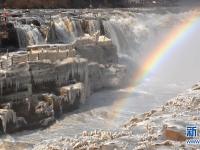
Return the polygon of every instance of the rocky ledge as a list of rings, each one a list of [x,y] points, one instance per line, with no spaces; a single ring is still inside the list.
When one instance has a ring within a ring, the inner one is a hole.
[[[112,44],[111,40],[100,36],[98,39],[86,36],[70,44],[49,44],[29,47],[28,51],[6,53],[0,57],[0,131],[3,133],[10,133],[26,129],[32,129],[42,127],[46,127],[52,124],[62,113],[72,111],[78,108],[80,104],[83,104],[87,98],[89,96],[94,92],[106,88],[113,88],[123,86],[123,80],[126,75],[126,67],[118,64],[118,59],[116,47]]]
[[[143,114],[138,115],[134,116],[120,129],[115,132],[113,131],[94,131],[90,132],[84,131],[79,137],[75,138],[62,138],[49,141],[45,141],[40,143],[34,147],[35,150],[66,149],[99,149],[103,150],[120,149],[135,149],[139,150],[150,149],[197,149],[196,145],[187,145],[185,141],[189,139],[185,135],[187,125],[196,125],[197,127],[200,125],[199,116],[200,94],[200,84],[197,84],[192,88],[172,99],[162,106],[150,111]],[[197,139],[200,137],[196,137]]]

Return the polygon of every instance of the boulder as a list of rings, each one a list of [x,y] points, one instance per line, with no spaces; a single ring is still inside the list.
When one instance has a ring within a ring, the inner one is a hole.
[[[48,117],[54,116],[54,113],[53,106],[48,104],[47,102],[42,101],[41,100],[35,108],[35,113],[37,116],[39,121],[40,120],[44,119]]]
[[[163,134],[165,138],[165,139],[175,141],[185,141],[187,138],[186,137],[182,132],[173,130],[173,129],[166,128],[165,130],[164,128]]]
[[[53,124],[55,121],[55,120],[54,116],[46,118],[45,119],[40,121],[41,128],[42,127],[48,127],[48,126]]]
[[[53,94],[43,94],[42,96],[43,98],[42,99],[50,105],[53,105],[54,115],[55,117],[59,117],[62,113],[62,106],[61,102],[62,104],[61,98],[58,98],[60,97]]]

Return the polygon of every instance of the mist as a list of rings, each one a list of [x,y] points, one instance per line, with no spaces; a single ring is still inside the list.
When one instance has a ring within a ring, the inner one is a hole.
[[[177,46],[173,48],[166,58],[162,61],[160,66],[158,66],[157,71],[158,72],[154,72],[154,76],[156,76],[161,79],[168,82],[180,83],[191,84],[195,84],[195,82],[199,81],[200,73],[199,67],[200,61],[199,57],[200,55],[199,46],[200,48],[199,38],[200,40],[200,34],[196,34],[200,32],[200,21],[198,21],[198,23],[191,31],[188,35],[188,36],[183,38],[183,39]]]
[[[125,19],[121,16],[117,16],[111,17],[110,21],[105,23],[105,27],[110,34],[110,36],[113,42],[117,47],[119,55],[123,63],[128,63],[129,70],[136,72],[138,68],[142,66],[148,56],[149,55],[154,52],[158,45],[161,45],[162,43],[174,27],[178,26],[184,20],[189,17],[193,10],[186,11],[188,12],[183,11],[176,14],[168,12],[164,14],[155,13],[153,12],[149,14],[138,13],[133,15],[135,17],[130,17],[130,12],[128,13],[129,17]],[[184,84],[186,88],[190,88],[194,84],[199,81],[200,72],[198,68],[200,63],[200,58],[199,60],[200,53],[199,49],[200,43],[199,45],[200,34],[196,34],[200,32],[200,21],[194,27],[190,29],[185,37],[181,37],[181,40],[177,40],[176,44],[169,51],[168,53],[161,58],[155,68],[152,69],[147,77],[148,81],[159,81],[158,85],[159,84]]]
[[[200,1],[198,0],[178,0],[178,3],[176,3],[180,6],[185,6],[192,7],[196,7],[200,6]]]

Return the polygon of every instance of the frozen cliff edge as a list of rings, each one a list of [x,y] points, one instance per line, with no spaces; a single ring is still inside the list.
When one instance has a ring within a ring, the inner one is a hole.
[[[185,133],[186,131],[186,126],[192,124],[198,126],[200,125],[199,117],[200,93],[200,84],[196,84],[193,88],[188,90],[174,98],[170,100],[164,105],[143,114],[137,115],[132,117],[122,128],[115,132],[111,131],[97,131],[97,130],[90,132],[85,131],[80,135],[76,138],[62,138],[49,141],[44,141],[34,146],[34,150],[61,149],[106,149],[145,149],[174,149],[175,147],[178,149],[198,149],[197,145],[187,145],[186,142],[187,138]]]
[[[16,52],[12,52],[1,56],[0,65],[0,113],[0,130],[4,133],[10,133],[25,129],[32,129],[40,127],[46,127],[53,123],[57,117],[63,114],[61,113],[72,111],[78,108],[80,104],[84,103],[88,96],[95,92],[104,88],[116,88],[124,85],[123,80],[126,76],[126,67],[118,64],[118,59],[116,47],[112,44],[111,40],[106,38],[105,37],[103,42],[101,36],[98,41],[97,40],[87,36],[82,38],[71,44],[50,44],[35,46],[30,46],[28,51]]]

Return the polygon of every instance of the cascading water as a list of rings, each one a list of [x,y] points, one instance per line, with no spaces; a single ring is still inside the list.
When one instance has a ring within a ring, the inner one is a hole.
[[[53,18],[53,22],[48,35],[48,42],[53,43],[68,43],[73,41],[74,39],[74,35],[72,33],[73,31],[73,25],[72,27],[71,22],[67,19],[69,18],[63,18],[55,16],[57,17]],[[72,32],[70,32],[71,30]]]
[[[21,28],[16,28],[17,36],[18,40],[18,44],[20,48],[26,47],[28,44],[28,37],[25,31]]]
[[[88,33],[88,34],[92,35],[96,32],[100,30],[99,23],[97,20],[89,20],[87,21],[75,18],[63,17],[62,18],[59,16],[55,16],[51,25],[50,29],[48,33],[47,42],[50,43],[69,43],[74,41],[78,37],[84,36],[84,33]],[[85,22],[86,24],[82,23]]]
[[[29,45],[37,45],[42,44],[46,41],[44,41],[44,37],[42,37],[42,35],[40,31],[36,28],[31,28],[33,29],[28,28],[27,33],[29,37],[30,41],[29,40]]]
[[[73,18],[72,17],[72,21],[71,19],[73,25],[74,33],[75,37],[80,37],[84,35],[81,25],[81,20]]]
[[[106,32],[111,38],[113,42],[117,47],[119,56],[124,56],[131,57],[131,59],[139,59],[135,56],[141,57],[147,50],[148,52],[148,48],[147,46],[145,51],[145,46],[149,44],[150,42],[148,41],[151,41],[153,45],[157,43],[153,42],[152,42],[158,35],[159,33],[159,37],[162,33],[164,33],[173,26],[173,24],[181,20],[181,15],[171,14],[162,15],[164,14],[158,14],[150,13],[152,14],[141,13],[129,12],[125,12],[125,14],[111,16],[111,17],[108,21],[104,21],[104,27],[106,31]],[[138,53],[143,53],[143,54],[138,56]]]
[[[39,45],[49,43],[54,44],[61,43],[65,44],[70,43],[74,41],[78,38],[84,36],[84,34],[94,35],[96,32],[100,31],[101,23],[100,21],[95,19],[95,18],[84,19],[80,19],[76,17],[72,17],[66,16],[62,17],[58,15],[56,16],[52,16],[50,20],[48,20],[46,24],[44,21],[40,24],[43,24],[41,28],[29,22],[29,24],[25,24],[19,23],[15,26],[17,35],[18,44],[19,48],[24,48],[28,46],[35,45]],[[37,20],[37,24],[39,24]],[[40,20],[39,18],[36,19]]]
[[[27,24],[21,23],[20,22],[16,23],[15,27],[16,33],[15,41],[18,41],[18,47],[21,48],[25,48],[28,46],[35,45],[39,45],[47,43],[55,44],[58,43],[68,43],[72,42],[78,37],[80,37],[84,35],[83,28],[82,30],[81,20],[74,18],[63,17],[57,16],[53,16],[51,22],[52,23],[48,23],[42,22],[42,27],[39,27],[31,23]],[[8,47],[9,47],[9,43],[8,42]],[[11,43],[10,43],[11,46],[13,44]]]
[[[18,39],[19,47],[22,48],[24,48],[29,45],[37,45],[42,44],[46,41],[45,40],[41,33],[37,27],[33,27],[30,25],[19,25],[21,26],[17,27],[16,28]]]

